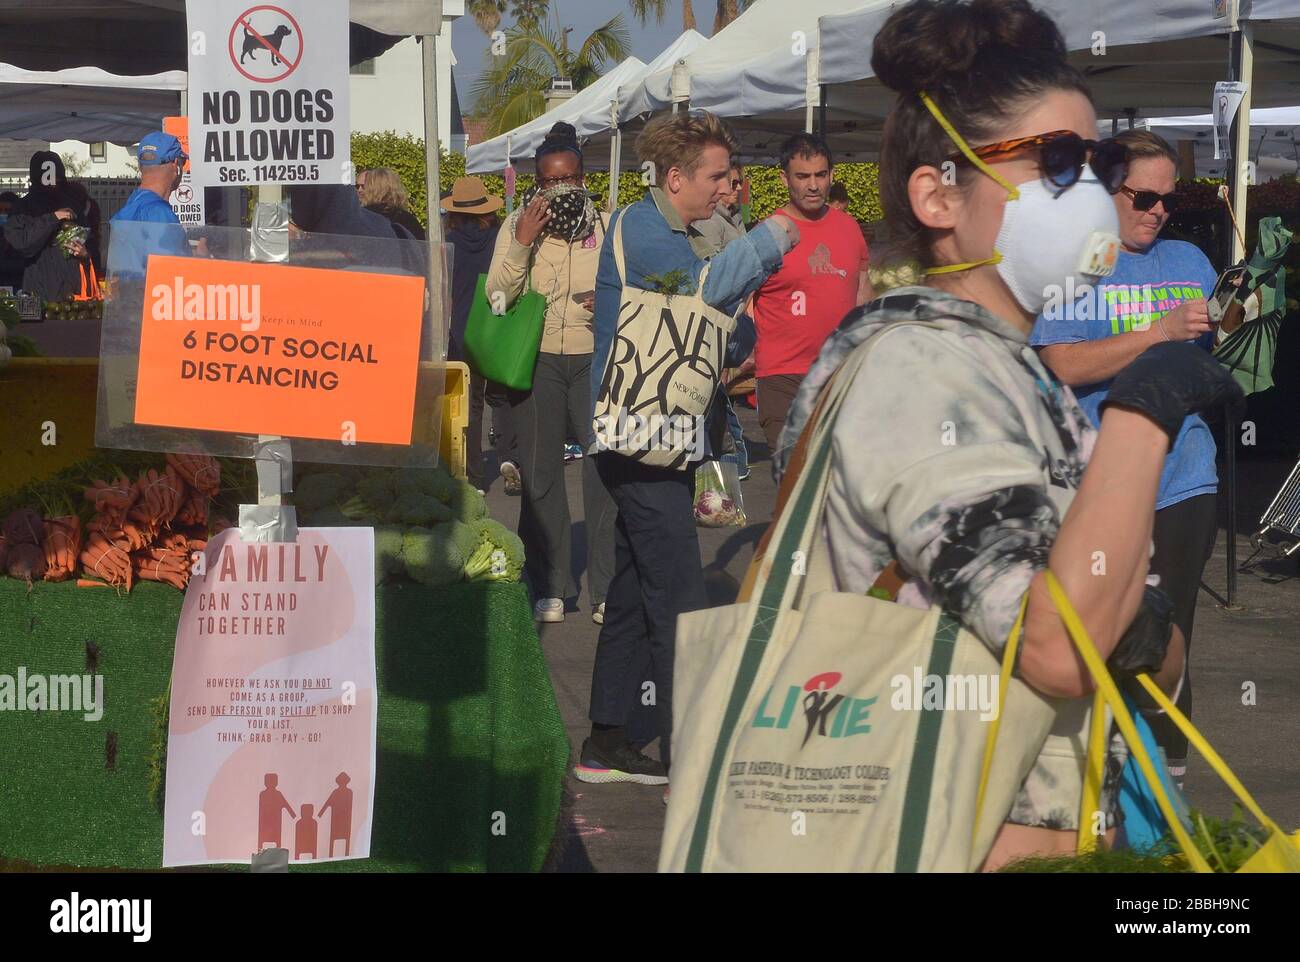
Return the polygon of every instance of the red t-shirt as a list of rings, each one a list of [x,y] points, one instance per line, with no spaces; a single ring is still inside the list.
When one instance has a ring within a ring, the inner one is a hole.
[[[770,276],[754,297],[753,315],[757,332],[755,357],[756,375],[806,374],[828,336],[856,305],[861,273],[868,266],[868,247],[858,223],[847,213],[831,208],[818,221],[794,220],[800,232],[800,242],[786,254],[781,268]]]

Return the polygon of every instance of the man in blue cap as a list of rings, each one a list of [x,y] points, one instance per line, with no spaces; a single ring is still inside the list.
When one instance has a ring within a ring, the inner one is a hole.
[[[110,235],[109,274],[128,274],[143,278],[149,254],[189,256],[191,252],[185,232],[169,203],[168,197],[178,187],[188,158],[177,137],[164,132],[156,131],[148,134],[138,143],[137,160],[140,171],[140,186],[131,194],[126,203],[111,219],[117,236]]]

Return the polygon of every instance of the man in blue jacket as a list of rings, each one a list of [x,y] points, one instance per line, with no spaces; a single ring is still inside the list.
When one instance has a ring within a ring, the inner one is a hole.
[[[108,262],[109,273],[143,278],[149,254],[189,256],[191,252],[186,234],[168,200],[171,194],[179,185],[188,158],[176,136],[156,130],[142,138],[138,145],[137,160],[140,170],[140,186],[131,194],[126,203],[112,218]]]
[[[615,567],[593,669],[590,715],[593,730],[584,744],[574,774],[580,781],[598,783],[625,781],[658,785],[668,782],[675,630],[678,614],[707,606],[693,511],[694,463],[681,470],[646,465],[613,449],[596,452],[599,473],[617,505]],[[693,224],[708,219],[730,188],[731,158],[738,145],[730,131],[710,113],[681,113],[653,120],[637,140],[637,152],[650,171],[652,186],[647,197],[623,210],[627,283],[643,290],[664,290],[666,277],[685,278],[685,293],[694,291],[713,247]],[[798,230],[788,218],[775,216],[755,230],[735,240],[713,259],[701,294],[708,305],[732,316],[782,262],[784,254],[798,241]],[[593,411],[611,351],[620,313],[622,285],[612,249],[616,219],[610,223],[597,274],[593,323],[592,400]],[[637,696],[660,708],[660,762],[649,758],[629,744],[626,726]],[[739,324],[728,350],[747,354],[753,343],[752,322]],[[649,654],[653,678],[632,677]]]

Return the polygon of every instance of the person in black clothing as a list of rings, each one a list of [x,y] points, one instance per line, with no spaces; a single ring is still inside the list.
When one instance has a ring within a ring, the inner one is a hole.
[[[57,153],[37,150],[31,157],[29,169],[31,189],[19,203],[4,225],[4,238],[24,261],[22,289],[46,300],[60,300],[82,291],[85,257],[66,256],[57,243],[58,234],[67,223],[90,227],[79,220],[78,211],[84,209],[84,199],[75,193],[67,179],[63,162]]]
[[[24,263],[3,234],[8,219],[14,212],[21,199],[17,194],[7,191],[0,194],[0,286],[17,290],[21,288]]]
[[[363,206],[406,228],[417,240],[426,240],[426,231],[409,208],[409,196],[396,171],[390,168],[381,167],[367,170],[358,176],[358,195]]]
[[[481,179],[477,177],[457,178],[451,192],[440,203],[447,216],[446,242],[454,247],[451,290],[452,312],[447,355],[449,360],[469,362],[464,350],[464,335],[479,276],[488,273],[501,223],[497,213],[503,205],[502,198],[488,194]],[[510,417],[507,388],[487,380],[470,364],[470,413],[468,431],[467,468],[468,482],[479,490],[484,487],[481,443],[485,400],[492,408],[493,431],[499,462],[515,461],[515,439]]]

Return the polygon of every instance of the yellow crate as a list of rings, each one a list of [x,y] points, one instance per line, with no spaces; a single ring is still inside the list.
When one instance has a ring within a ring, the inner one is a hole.
[[[88,457],[94,447],[98,362],[97,358],[15,358],[0,370],[0,494],[7,494],[35,480],[47,477]],[[456,478],[466,478],[466,438],[469,404],[469,370],[463,362],[421,363],[420,380],[425,384],[442,378],[441,393],[417,390],[414,437],[417,442],[432,440],[436,403],[434,398],[440,396],[439,459]]]

